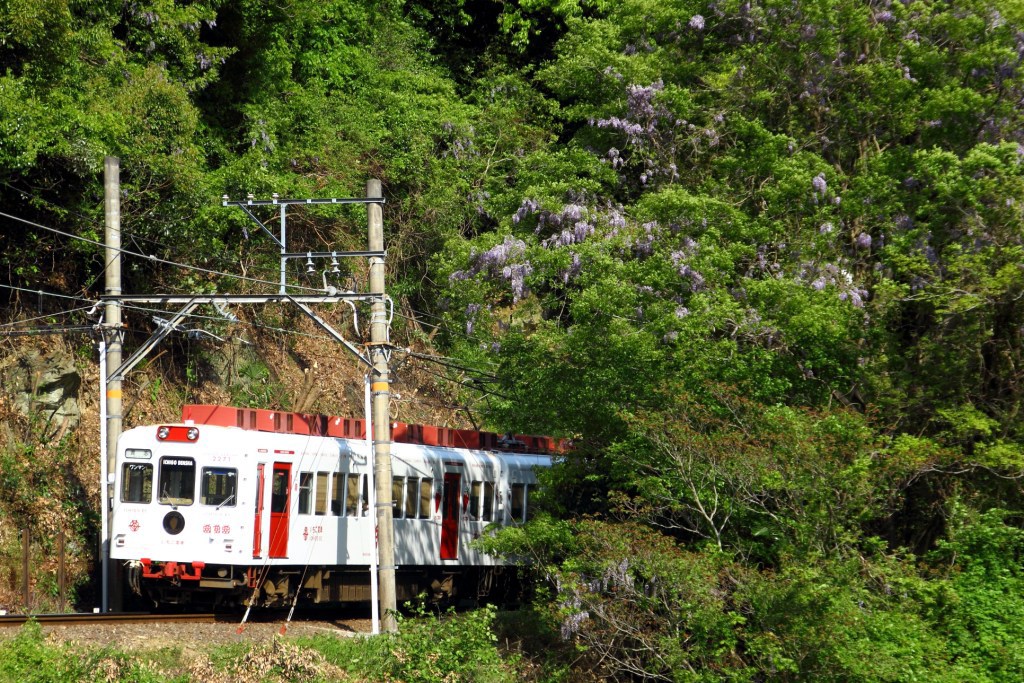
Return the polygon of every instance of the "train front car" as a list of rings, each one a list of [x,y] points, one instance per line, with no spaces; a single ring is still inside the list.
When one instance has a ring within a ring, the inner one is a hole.
[[[144,582],[152,601],[170,605],[189,601],[195,588],[229,588],[228,593],[240,591],[246,582],[245,573],[232,566],[245,565],[244,555],[251,547],[253,504],[243,505],[240,486],[249,469],[244,449],[239,448],[238,436],[223,428],[182,424],[139,427],[126,431],[119,440],[114,485],[110,558],[127,563],[127,580],[135,592],[141,594]]]

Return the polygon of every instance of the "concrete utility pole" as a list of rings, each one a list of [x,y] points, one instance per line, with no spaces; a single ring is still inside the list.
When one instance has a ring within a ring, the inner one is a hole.
[[[105,294],[111,297],[118,297],[122,294],[121,279],[121,250],[119,158],[107,156],[104,161],[105,260]],[[109,478],[115,471],[117,442],[122,430],[122,383],[119,377],[106,382],[105,390],[106,410],[106,471]],[[104,334],[106,345],[106,362],[116,368],[121,364],[123,337],[120,301],[108,299],[105,308]],[[121,610],[121,595],[118,571],[108,572],[110,528],[103,528],[102,559],[106,583],[103,590],[112,596],[114,604],[110,605],[104,599],[103,610]],[[101,499],[105,519],[110,499],[110,483],[104,480]]]
[[[370,290],[377,296],[372,300],[370,331],[370,356],[373,364],[371,384],[372,404],[372,424],[374,436],[374,468],[379,561],[378,571],[382,627],[385,632],[397,632],[396,614],[397,606],[395,575],[395,555],[392,498],[392,475],[389,403],[390,399],[388,357],[389,325],[385,295],[385,265],[382,257],[370,257]],[[368,250],[380,252],[384,250],[382,213],[381,203],[369,203],[368,208]],[[380,180],[372,179],[367,182],[367,199],[382,198]]]

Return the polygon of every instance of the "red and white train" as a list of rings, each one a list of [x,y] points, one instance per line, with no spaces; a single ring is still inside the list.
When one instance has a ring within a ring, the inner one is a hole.
[[[297,599],[310,603],[370,600],[370,570],[375,544],[375,523],[369,499],[373,459],[361,420],[209,405],[184,406],[181,423],[138,427],[122,433],[118,446],[112,507],[110,557],[124,564],[132,591],[162,605],[188,603],[286,605]],[[529,517],[537,467],[546,467],[563,444],[544,437],[501,437],[491,433],[394,423],[392,427],[392,488],[397,589],[400,601],[425,593],[432,598],[480,598],[498,591],[507,568],[502,561],[471,546],[490,523],[521,524]]]

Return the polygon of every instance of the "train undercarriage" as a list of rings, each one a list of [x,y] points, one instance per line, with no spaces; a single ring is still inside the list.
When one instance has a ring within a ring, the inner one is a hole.
[[[208,565],[201,563],[152,562],[144,559],[126,563],[127,584],[133,593],[157,606],[224,608],[250,606],[274,609],[287,606],[370,602],[372,597],[369,569],[340,566],[329,567]],[[462,603],[471,604],[483,601],[503,603],[517,602],[521,596],[517,570],[513,567],[497,566],[475,567],[428,567],[398,568],[395,575],[397,600],[401,603],[421,599],[432,603],[451,604]]]

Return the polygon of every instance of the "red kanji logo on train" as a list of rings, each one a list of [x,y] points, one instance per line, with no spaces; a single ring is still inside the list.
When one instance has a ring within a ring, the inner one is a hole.
[[[137,532],[141,525],[140,524],[137,519],[132,519],[128,526],[132,532]]]

